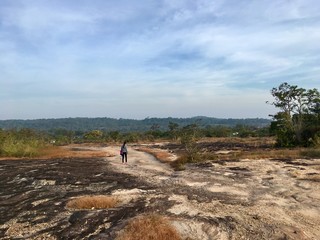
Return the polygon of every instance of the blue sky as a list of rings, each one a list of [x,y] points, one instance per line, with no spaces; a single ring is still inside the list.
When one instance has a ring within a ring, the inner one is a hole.
[[[143,0],[0,0],[0,100],[1,104],[0,119],[26,119],[72,117],[105,117],[141,119],[147,117],[180,117],[205,116],[229,118],[261,117],[266,118],[276,110],[264,102],[272,100],[270,89],[284,82],[306,88],[320,88],[320,1],[314,0]]]

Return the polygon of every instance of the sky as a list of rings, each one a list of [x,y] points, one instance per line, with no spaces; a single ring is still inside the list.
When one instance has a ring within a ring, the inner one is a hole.
[[[203,116],[225,118],[267,118],[278,110],[265,102],[273,100],[270,90],[284,82],[308,89],[315,88],[320,89],[320,0],[102,0],[0,0],[0,119],[25,119],[83,117],[102,117],[140,119],[151,117],[184,117]]]

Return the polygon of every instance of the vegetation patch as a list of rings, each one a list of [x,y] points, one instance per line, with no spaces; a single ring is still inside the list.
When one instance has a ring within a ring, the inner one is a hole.
[[[185,163],[186,165],[188,163],[188,159],[186,155],[182,155],[184,156],[177,157],[179,158],[170,164],[172,168],[176,171],[180,171],[185,170]]]
[[[301,150],[297,148],[295,149],[273,149],[263,150],[245,151],[239,152],[234,154],[236,158],[245,159],[275,159],[273,158],[280,159],[296,159],[301,157],[301,156],[300,152]]]
[[[90,157],[94,158],[103,157],[109,157],[114,155],[110,153],[98,148],[94,148],[90,149],[89,147],[87,148],[80,148],[84,146],[83,144],[79,145],[73,144],[74,145],[64,146],[48,146],[42,149],[40,153],[40,156],[44,158],[50,158],[48,159],[57,158],[86,158]]]
[[[174,240],[180,240],[182,239],[174,227],[170,225],[170,223],[167,218],[156,214],[150,214],[148,215],[140,216],[131,220],[124,229],[125,230],[121,231],[116,240],[161,240],[167,239]]]
[[[308,89],[300,88],[295,85],[291,85],[285,82],[285,83],[280,84],[278,88],[274,88],[270,91],[275,100],[271,104],[280,110],[273,117],[270,128],[271,133],[275,134],[277,138],[277,146],[282,147],[286,147],[303,146],[307,147],[312,146],[317,146],[319,143],[320,121],[320,92],[316,89]]]
[[[0,130],[0,157],[34,157],[39,155],[41,150],[46,144],[45,140],[41,134],[29,129],[23,129],[18,131],[16,130]]]
[[[304,150],[303,150],[300,152],[301,156],[311,158],[320,158],[320,149],[306,149]]]
[[[171,166],[177,171],[181,170],[185,170],[185,164],[190,163],[197,163],[201,162],[212,161],[217,163],[227,161],[238,161],[241,159],[249,159],[253,160],[258,159],[290,159],[288,160],[303,158],[320,158],[320,150],[303,148],[295,148],[291,149],[291,148],[276,149],[276,148],[271,149],[265,148],[267,149],[262,149],[256,148],[258,149],[245,150],[229,151],[228,153],[210,152],[211,151],[205,152],[199,152],[197,158],[191,159],[188,154],[183,154],[179,156],[177,160],[171,163]]]
[[[67,204],[67,208],[72,209],[103,209],[112,208],[116,207],[119,203],[120,202],[118,198],[111,196],[98,195],[96,196],[85,196],[70,200]]]
[[[146,147],[141,147],[135,150],[142,151],[148,153],[152,155],[157,159],[162,162],[168,162],[172,161],[172,155],[166,151],[161,150],[157,149],[153,149]]]

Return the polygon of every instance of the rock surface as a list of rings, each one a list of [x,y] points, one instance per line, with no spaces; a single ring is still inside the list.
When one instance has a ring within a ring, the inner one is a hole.
[[[0,239],[115,239],[116,235],[130,219],[141,214],[153,212],[168,216],[173,224],[184,239],[203,240],[208,239],[320,239],[320,160],[243,160],[218,162],[214,161],[198,164],[188,165],[185,171],[175,172],[167,164],[161,163],[148,154],[129,147],[128,164],[121,164],[118,146],[100,147],[98,151],[106,151],[106,158],[80,158],[41,160],[0,160]],[[115,208],[99,210],[67,210],[66,205],[69,200],[84,195],[113,195],[120,199],[121,204]]]

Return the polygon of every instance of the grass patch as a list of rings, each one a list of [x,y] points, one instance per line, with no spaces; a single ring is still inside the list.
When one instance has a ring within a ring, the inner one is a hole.
[[[238,158],[253,159],[281,158],[288,159],[295,159],[300,157],[300,149],[269,149],[267,150],[245,151],[237,153],[237,154],[234,155]]]
[[[183,155],[183,156],[178,157],[178,159],[170,163],[171,167],[176,171],[180,171],[185,170],[185,164],[188,163],[188,160],[187,156]]]
[[[246,151],[231,151],[227,154],[207,153],[202,154],[202,158],[206,160],[224,160],[243,159],[270,159],[274,158],[281,159],[294,159],[301,158],[301,149],[274,149],[262,150],[256,149],[258,150]]]
[[[245,138],[233,137],[219,137],[221,138],[215,137],[211,137],[213,138],[203,138],[199,141],[197,142],[202,143],[210,143],[215,144],[223,143],[228,145],[229,146],[239,146],[237,145],[247,146],[253,148],[269,147],[273,147],[276,143],[276,139],[273,137],[249,137]]]
[[[191,158],[189,154],[185,153],[180,156],[174,161],[170,163],[171,167],[175,169],[174,170],[178,171],[185,170],[185,164],[190,163],[197,163],[202,162],[206,159],[202,154],[198,154],[198,153],[193,155],[193,158]],[[212,160],[211,157],[210,159]]]
[[[99,209],[114,208],[119,202],[118,198],[117,198],[110,196],[99,195],[95,196],[85,196],[70,200],[67,204],[67,208],[72,209]]]
[[[146,147],[140,147],[136,150],[148,153],[152,155],[157,159],[162,162],[168,162],[172,161],[172,155],[166,151],[161,150],[157,149],[153,149]]]
[[[0,154],[1,156],[6,157],[35,157],[40,155],[40,152],[42,148],[43,148],[45,144],[40,140],[24,140],[10,139],[6,139],[1,145]]]
[[[40,156],[47,159],[48,158],[84,158],[93,157],[91,158],[99,157],[114,156],[114,155],[98,148],[92,148],[91,150],[89,145],[86,149],[86,145],[82,144],[80,145],[56,146],[50,146],[46,147],[41,150]]]
[[[320,149],[305,149],[306,150],[302,150],[300,153],[302,157],[315,158],[320,158]]]
[[[177,231],[171,226],[169,221],[165,217],[155,214],[141,216],[131,220],[124,229],[125,230],[121,231],[116,240],[138,240],[136,239],[143,240],[164,240],[168,239],[173,240],[180,240],[182,239],[179,235]]]
[[[249,151],[247,150],[242,150],[232,151],[232,150],[228,153],[223,154],[214,152],[207,152],[199,153],[199,157],[194,161],[190,161],[188,155],[186,154],[179,156],[177,160],[171,163],[171,165],[176,171],[185,170],[185,164],[206,161],[220,161],[218,160],[225,161],[232,160],[249,159],[253,160],[258,159],[292,159],[307,158],[305,157],[312,158],[320,158],[320,149],[307,149],[295,148],[293,149],[254,149]]]
[[[34,131],[30,129],[12,130],[4,130],[0,129],[0,157],[35,157],[39,155],[41,149],[47,144],[45,137],[40,133]]]

